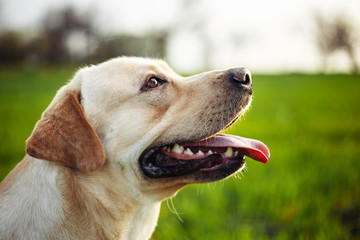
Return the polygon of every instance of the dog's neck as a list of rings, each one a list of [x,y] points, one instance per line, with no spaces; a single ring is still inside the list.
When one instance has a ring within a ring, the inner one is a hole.
[[[34,235],[35,238],[60,239],[81,239],[85,236],[91,236],[86,239],[149,239],[156,225],[160,210],[161,202],[141,195],[133,190],[126,189],[129,185],[115,186],[120,183],[112,181],[111,175],[104,176],[107,172],[95,173],[103,175],[99,178],[89,175],[79,174],[65,167],[47,161],[35,159],[27,155],[18,167],[19,171],[14,171],[3,181],[12,181],[16,178],[16,183],[5,191],[12,192],[5,201],[23,201],[25,204],[15,204],[25,209],[3,209],[0,203],[1,214],[10,214],[11,210],[26,213],[29,209],[36,209],[26,216],[17,214],[12,214],[16,219],[3,218],[13,222],[14,229],[3,229],[5,234],[15,233],[15,236],[32,236],[32,234],[41,232],[42,235]],[[29,221],[33,222],[34,228],[31,233],[21,232],[23,228],[19,225],[26,225]],[[43,226],[48,226],[49,231],[44,232]],[[15,191],[14,188],[24,188],[20,191]],[[27,186],[26,183],[32,183],[32,186]],[[50,236],[55,232],[58,236]],[[21,170],[28,168],[26,172]],[[48,174],[40,174],[44,171]],[[26,197],[26,201],[20,200]],[[124,187],[123,191],[118,190]],[[36,206],[32,208],[28,205]],[[48,198],[49,194],[53,197]]]
[[[67,192],[64,194],[67,207],[64,214],[72,214],[67,217],[73,221],[88,221],[89,226],[96,226],[98,229],[99,238],[118,239],[149,239],[156,225],[160,210],[161,201],[145,196],[126,181],[121,182],[121,172],[115,174],[107,169],[115,169],[105,167],[97,173],[85,174],[78,174],[69,169],[62,172],[65,175],[59,179],[64,179],[62,189]],[[73,213],[79,211],[76,214],[79,219],[75,220]],[[72,207],[77,205],[82,203],[83,207]]]

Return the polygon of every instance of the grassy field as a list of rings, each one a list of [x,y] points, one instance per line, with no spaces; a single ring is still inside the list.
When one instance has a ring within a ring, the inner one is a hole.
[[[158,226],[152,238],[153,240],[184,239],[354,239],[360,239],[360,77],[348,75],[306,75],[288,74],[290,75],[254,76],[254,97],[252,109],[245,116],[226,132],[261,140],[266,143],[271,152],[271,159],[267,165],[248,159],[247,170],[240,179],[234,177],[217,183],[188,186],[170,201],[163,203]],[[55,94],[56,90],[73,76],[72,70],[47,70],[36,72],[29,72],[1,69],[0,77],[0,181],[24,156],[24,142],[30,134],[34,125]],[[173,213],[175,207],[179,216]]]

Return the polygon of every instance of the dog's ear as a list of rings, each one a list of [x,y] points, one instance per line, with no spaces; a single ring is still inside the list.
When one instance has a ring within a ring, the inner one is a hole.
[[[80,92],[75,94],[71,91],[63,93],[43,114],[42,117],[37,123],[30,137],[26,142],[26,152],[31,156],[40,159],[47,160],[59,163],[71,168],[74,168],[84,172],[94,171],[101,168],[105,161],[105,155],[104,150],[99,138],[93,128],[88,121],[80,104]]]

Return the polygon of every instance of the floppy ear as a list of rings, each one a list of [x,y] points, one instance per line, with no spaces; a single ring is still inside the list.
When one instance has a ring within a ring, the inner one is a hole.
[[[82,108],[79,101],[80,95],[80,91],[76,97],[72,91],[68,91],[51,105],[43,114],[41,119],[37,123],[30,137],[26,142],[26,151],[30,156],[41,159],[51,161],[62,164],[68,167],[78,169],[81,171],[94,171],[101,168],[105,161],[105,155],[103,147],[95,131],[88,121]]]

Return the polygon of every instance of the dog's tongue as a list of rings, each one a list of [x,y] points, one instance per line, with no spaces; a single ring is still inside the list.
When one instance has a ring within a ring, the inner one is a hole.
[[[196,146],[219,147],[230,147],[235,148],[241,150],[241,153],[255,160],[265,163],[269,160],[270,156],[270,152],[266,145],[260,141],[252,139],[237,136],[233,135],[223,134],[219,134],[202,141],[198,142],[190,143],[190,145]]]

